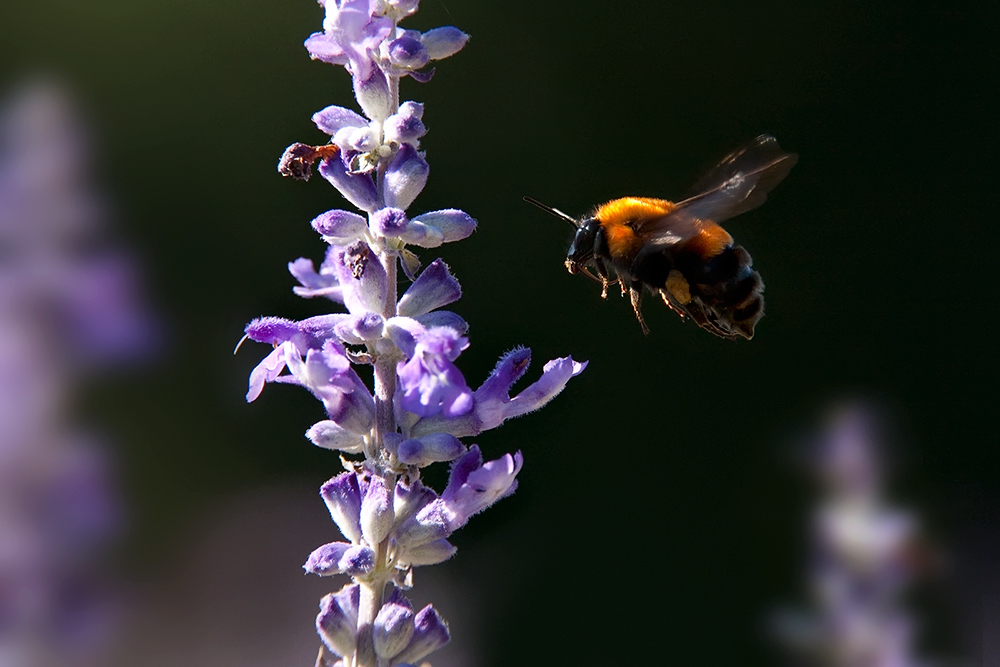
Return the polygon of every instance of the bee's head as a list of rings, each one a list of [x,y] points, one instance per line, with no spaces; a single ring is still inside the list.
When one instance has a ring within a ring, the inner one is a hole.
[[[564,265],[571,274],[575,274],[593,258],[595,253],[595,244],[597,232],[600,228],[600,223],[598,219],[591,217],[578,222],[577,230],[569,249]]]

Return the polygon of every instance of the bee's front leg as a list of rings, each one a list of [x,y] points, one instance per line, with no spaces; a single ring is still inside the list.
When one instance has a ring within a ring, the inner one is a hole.
[[[609,285],[610,285],[609,273],[603,260],[599,256],[594,258],[594,265],[602,286],[601,298],[606,300]]]

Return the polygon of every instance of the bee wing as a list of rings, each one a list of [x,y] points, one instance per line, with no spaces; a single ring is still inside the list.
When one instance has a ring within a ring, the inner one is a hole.
[[[730,154],[698,181],[692,189],[693,195],[678,203],[672,212],[643,226],[643,233],[652,248],[665,248],[690,239],[700,232],[704,219],[718,223],[760,206],[767,199],[767,194],[785,178],[798,159],[797,155],[784,152],[773,136],[764,134]]]
[[[767,199],[767,194],[785,178],[798,159],[797,155],[784,152],[773,136],[764,134],[757,137],[751,142],[728,155],[721,162],[698,181],[692,189],[692,196],[678,203],[677,208],[697,218],[720,222],[760,206]]]

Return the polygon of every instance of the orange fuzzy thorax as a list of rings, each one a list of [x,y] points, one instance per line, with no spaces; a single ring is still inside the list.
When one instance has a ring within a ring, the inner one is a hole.
[[[671,212],[675,206],[671,201],[659,199],[638,197],[627,197],[610,201],[602,205],[595,211],[594,216],[600,223],[604,230],[612,260],[630,262],[639,253],[644,241],[637,232],[645,221],[661,217]]]
[[[637,197],[627,197],[611,201],[599,207],[594,214],[603,227],[612,259],[616,261],[628,263],[636,257],[646,241],[642,233],[643,223],[660,218],[672,212],[676,207],[674,203],[667,200]],[[721,226],[710,220],[702,220],[700,232],[684,243],[684,249],[698,254],[706,260],[716,256],[733,243],[733,239]]]

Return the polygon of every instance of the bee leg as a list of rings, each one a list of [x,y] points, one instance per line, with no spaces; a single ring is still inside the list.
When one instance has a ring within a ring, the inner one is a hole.
[[[602,287],[601,299],[607,299],[608,285],[610,284],[609,277],[606,266],[600,257],[595,257],[594,264],[595,262],[595,268],[600,280]]]
[[[687,314],[676,304],[674,303],[672,298],[666,290],[660,289],[659,293],[663,301],[668,308],[680,316],[682,320],[687,318]]]
[[[644,334],[648,335],[650,331],[642,315],[640,307],[641,301],[641,291],[634,285],[629,285],[629,292],[631,301],[635,314]],[[625,290],[624,281],[622,281],[622,289]]]

